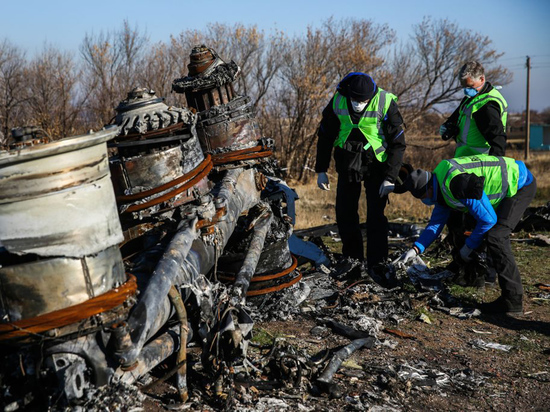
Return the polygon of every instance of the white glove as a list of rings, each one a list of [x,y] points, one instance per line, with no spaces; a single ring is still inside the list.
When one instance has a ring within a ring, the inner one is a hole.
[[[444,125],[441,125],[439,129],[439,133],[441,136],[447,131],[447,127],[443,124]]]
[[[415,248],[411,248],[406,252],[402,254],[399,258],[394,261],[393,260],[393,264],[397,264],[401,263],[405,264],[406,263],[411,259],[417,256],[417,252]]]
[[[384,180],[381,185],[379,189],[379,193],[380,197],[384,197],[389,195],[389,193],[393,192],[394,188],[395,188],[395,184],[388,181],[389,180]]]
[[[323,173],[318,173],[317,180],[317,184],[320,189],[325,190],[330,190],[330,185],[327,173],[321,172]]]
[[[460,252],[460,256],[463,261],[467,263],[468,263],[471,261],[472,261],[471,253],[473,252],[473,249],[472,249],[465,244],[461,249]]]

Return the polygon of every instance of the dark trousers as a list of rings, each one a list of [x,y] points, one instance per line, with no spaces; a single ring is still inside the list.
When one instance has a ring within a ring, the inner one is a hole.
[[[499,284],[501,288],[503,298],[512,303],[521,303],[523,292],[520,274],[511,249],[510,238],[511,233],[517,225],[536,193],[536,181],[533,177],[533,183],[520,189],[515,196],[503,200],[497,208],[497,223],[487,232],[487,253],[492,258],[492,262],[497,273]]]
[[[346,174],[339,174],[337,187],[336,206],[336,218],[339,232],[343,245],[342,251],[343,255],[362,260],[364,256],[363,238],[360,227],[358,207],[363,184],[366,190],[367,206],[367,220],[366,224],[367,248],[367,263],[370,269],[378,263],[384,262],[388,255],[388,221],[384,214],[384,210],[387,202],[387,197],[380,198],[379,189],[383,179],[379,177],[366,177],[365,182],[350,182]]]

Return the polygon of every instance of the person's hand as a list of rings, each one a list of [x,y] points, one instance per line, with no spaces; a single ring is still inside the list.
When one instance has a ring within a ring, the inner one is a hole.
[[[388,181],[389,180],[384,180],[381,185],[379,189],[379,193],[380,197],[384,197],[389,195],[389,193],[393,192],[394,188],[395,188],[395,184]]]
[[[444,124],[440,126],[439,131],[440,136],[443,136],[447,130],[447,126]]]
[[[317,180],[317,184],[320,189],[325,190],[330,190],[330,185],[327,173],[321,172],[322,173],[318,173]]]
[[[418,254],[416,248],[411,248],[406,252],[402,254],[399,258],[394,261],[393,262],[394,265],[404,264],[408,262],[411,259],[417,256]]]
[[[473,251],[473,249],[472,249],[465,244],[460,250],[460,256],[463,261],[467,263],[471,262],[472,261],[472,257],[471,254]]]

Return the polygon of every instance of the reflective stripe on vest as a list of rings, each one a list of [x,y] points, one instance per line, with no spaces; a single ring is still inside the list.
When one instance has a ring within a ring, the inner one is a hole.
[[[464,156],[480,154],[488,154],[490,150],[490,145],[480,133],[476,126],[472,128],[472,117],[474,112],[474,108],[478,110],[484,105],[490,101],[497,101],[501,109],[501,120],[505,131],[507,116],[507,103],[503,97],[496,89],[492,89],[489,93],[482,94],[481,97],[475,97],[464,107],[460,109],[459,126],[461,130],[457,143],[457,147],[455,153],[455,157],[459,157]]]
[[[447,162],[450,166],[443,176],[438,173],[439,165],[434,172],[439,182],[442,193],[447,204],[456,209],[465,210],[465,206],[454,197],[450,189],[450,181],[456,176],[462,173],[472,173],[476,168],[479,173],[473,173],[479,176],[485,176],[482,172],[483,168],[494,167],[499,167],[500,171],[500,190],[496,193],[486,193],[491,204],[495,207],[507,196],[510,188],[510,179],[506,158],[493,156],[482,155],[453,159],[449,159],[441,162],[442,167],[446,165],[442,162]],[[484,192],[493,187],[495,182],[488,182],[487,178],[484,185]],[[512,195],[517,192],[517,180],[516,183],[516,190],[511,192]],[[515,176],[516,181],[519,175],[519,171],[517,176]]]
[[[381,120],[384,118],[391,101],[397,99],[394,95],[379,88],[377,94],[372,98],[358,123],[354,124],[351,120],[350,110],[349,110],[346,97],[337,92],[334,97],[333,108],[334,112],[338,117],[340,121],[340,128],[339,135],[334,144],[335,147],[343,147],[352,130],[356,128],[360,130],[367,141],[364,147],[365,150],[372,146],[376,157],[379,161],[384,162],[388,156],[384,153],[388,145],[385,139],[382,128]],[[376,130],[376,135],[373,130],[369,130],[373,125]]]

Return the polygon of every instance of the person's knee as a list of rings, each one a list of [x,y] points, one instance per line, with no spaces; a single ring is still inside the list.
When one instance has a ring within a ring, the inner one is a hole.
[[[495,225],[487,234],[486,238],[488,246],[501,244],[504,242],[509,242],[509,238],[511,230],[507,227],[502,225]]]

